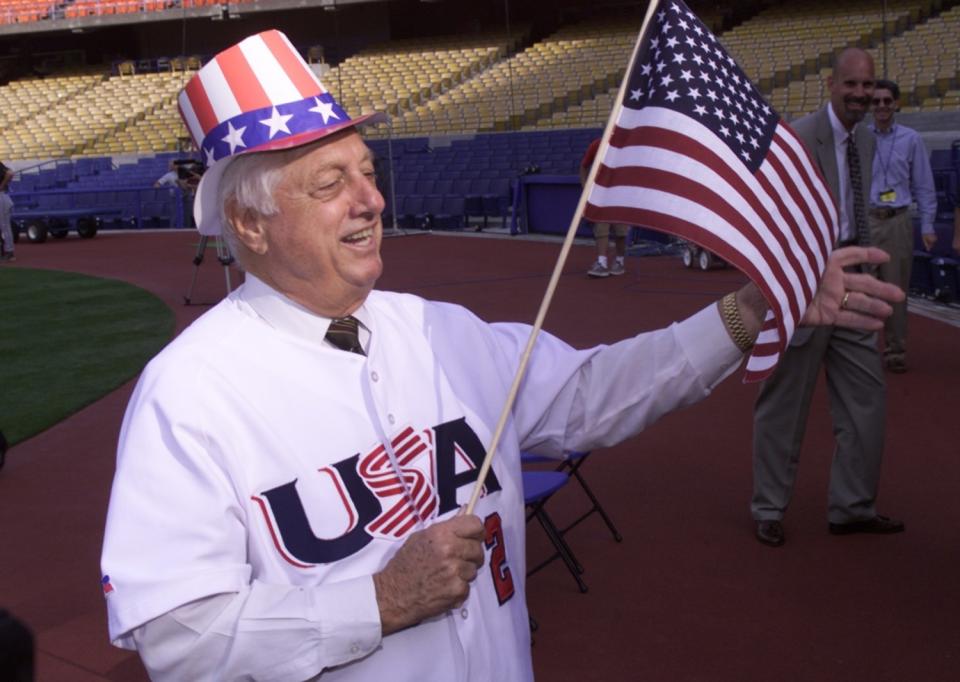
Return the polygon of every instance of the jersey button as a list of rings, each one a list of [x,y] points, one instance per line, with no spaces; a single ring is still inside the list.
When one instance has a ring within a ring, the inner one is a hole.
[[[468,610],[466,607],[462,607],[464,608],[461,608],[460,613],[461,617],[465,620],[468,618],[469,612],[468,614]]]
[[[394,416],[395,415],[389,414],[387,416],[388,422],[392,425],[394,425],[396,420]]]
[[[376,382],[379,380],[379,376],[377,372],[373,371],[372,373],[371,371],[371,377],[372,381]]]

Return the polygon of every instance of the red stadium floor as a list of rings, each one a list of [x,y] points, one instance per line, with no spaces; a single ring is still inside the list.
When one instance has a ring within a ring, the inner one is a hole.
[[[530,612],[539,623],[533,651],[538,680],[553,682],[592,680],[811,680],[960,680],[960,586],[960,509],[955,501],[959,483],[960,329],[911,315],[911,370],[889,378],[888,440],[880,507],[884,513],[905,518],[907,533],[889,537],[833,537],[826,532],[825,495],[832,433],[822,386],[813,406],[794,503],[786,519],[787,545],[775,550],[755,542],[749,515],[751,408],[756,389],[731,377],[704,403],[667,417],[639,437],[595,456],[583,470],[623,533],[623,544],[613,542],[598,516],[591,517],[567,536],[585,567],[589,592],[581,595],[559,561],[528,579]],[[119,424],[132,383],[10,451],[0,478],[1,519],[0,604],[27,622],[38,637],[38,681],[145,680],[137,657],[109,646],[97,563]],[[387,239],[382,287],[463,303],[488,320],[532,320],[559,248],[557,244],[432,235]],[[583,277],[592,255],[588,247],[575,247],[545,326],[577,346],[606,342],[682,318],[743,281],[736,271],[686,271],[676,259],[629,258],[627,276],[598,281]],[[55,268],[126,280],[154,292],[175,310],[180,329],[207,307],[182,305],[193,272],[194,233],[101,234],[95,239],[19,245],[15,267]],[[201,268],[194,299],[211,301],[224,295],[223,271],[211,254]],[[549,507],[560,521],[575,517],[584,500],[571,485]],[[549,551],[540,527],[529,526],[531,563]]]

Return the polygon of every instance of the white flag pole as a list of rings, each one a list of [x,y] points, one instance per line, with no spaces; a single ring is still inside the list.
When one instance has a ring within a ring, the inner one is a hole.
[[[598,160],[604,157],[609,146],[609,139],[618,116],[637,54],[657,4],[657,0],[652,0],[649,5],[637,40],[634,46],[616,101],[617,105],[613,108],[607,122],[596,157],[583,189],[537,315],[518,368],[482,465],[470,499],[464,512],[471,515],[480,496],[496,450],[515,400],[537,337],[541,329],[578,228],[587,199],[593,186],[599,165]]]

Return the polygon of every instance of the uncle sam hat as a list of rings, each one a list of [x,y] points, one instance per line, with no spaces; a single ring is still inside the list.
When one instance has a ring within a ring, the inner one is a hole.
[[[194,203],[194,217],[201,235],[217,235],[221,233],[220,208],[217,201],[219,181],[230,160],[241,154],[287,149],[310,143],[349,127],[386,120],[386,116],[379,112],[351,119],[334,99],[283,33],[269,30],[247,38],[217,55],[198,71],[179,94],[178,103],[180,113],[198,149],[203,152],[206,169],[198,186]]]

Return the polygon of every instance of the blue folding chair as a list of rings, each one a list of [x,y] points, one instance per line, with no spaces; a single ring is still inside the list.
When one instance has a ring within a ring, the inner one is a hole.
[[[590,508],[567,526],[559,531],[564,534],[595,512],[599,514],[608,528],[616,542],[621,542],[623,538],[581,473],[580,469],[591,453],[587,452],[568,452],[562,460],[560,460],[556,470],[567,474],[571,477],[575,478],[591,502]],[[557,459],[524,452],[520,454],[522,464],[529,464],[549,462],[557,462]]]
[[[584,569],[577,560],[562,534],[545,509],[545,505],[552,495],[569,482],[568,473],[559,471],[522,471],[522,480],[525,502],[527,509],[527,522],[534,518],[539,522],[555,549],[554,554],[527,571],[529,577],[559,557],[564,563],[576,582],[581,593],[585,593],[589,590],[581,575]]]

